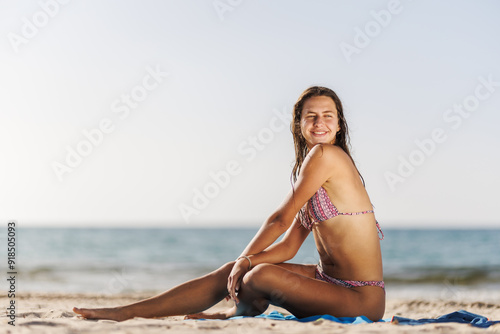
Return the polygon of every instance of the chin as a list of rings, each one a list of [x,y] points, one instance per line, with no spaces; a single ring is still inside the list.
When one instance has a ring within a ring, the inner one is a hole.
[[[332,141],[317,141],[319,142],[316,142],[312,145],[322,144],[326,144],[324,145],[328,144],[332,144]]]

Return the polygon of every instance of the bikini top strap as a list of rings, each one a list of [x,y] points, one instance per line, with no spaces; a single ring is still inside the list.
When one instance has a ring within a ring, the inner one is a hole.
[[[384,238],[384,234],[380,227],[379,223],[378,222],[377,220],[376,222],[376,226],[378,230],[379,240],[383,240]]]

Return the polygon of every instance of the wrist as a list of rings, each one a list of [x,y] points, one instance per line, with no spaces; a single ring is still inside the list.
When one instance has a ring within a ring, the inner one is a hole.
[[[245,255],[238,257],[236,261],[241,260],[239,259],[244,259],[248,261],[249,263],[248,270],[251,270],[252,266],[252,263],[249,257]]]

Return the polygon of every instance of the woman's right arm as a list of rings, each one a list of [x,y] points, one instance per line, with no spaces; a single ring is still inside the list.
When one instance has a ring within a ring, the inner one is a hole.
[[[243,251],[241,255],[251,255],[256,254],[261,252],[267,248],[271,245],[284,233],[285,233],[290,226],[294,218],[285,217],[284,218],[279,209],[264,222],[259,230],[254,237]]]
[[[262,251],[247,257],[250,259],[252,267],[262,263],[281,263],[294,257],[297,252],[310,232],[301,225],[299,219],[295,219],[294,223],[288,229],[286,234],[283,239],[279,242],[271,245]],[[240,287],[241,279],[250,269],[247,258],[240,257],[236,262],[228,278],[227,288],[230,297],[238,303],[239,302],[236,294]]]
[[[280,263],[290,260],[294,257],[309,234],[311,232],[302,226],[299,219],[295,219],[295,221],[287,231],[283,239],[278,242],[273,244],[257,254],[251,255],[249,257],[253,267],[262,263],[269,263],[273,264]]]

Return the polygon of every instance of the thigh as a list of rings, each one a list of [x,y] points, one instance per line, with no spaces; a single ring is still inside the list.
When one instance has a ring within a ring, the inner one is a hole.
[[[315,276],[317,265],[311,264],[304,264],[284,263],[276,264],[276,266],[278,266],[287,270],[306,277],[315,278]]]
[[[350,317],[364,315],[373,320],[379,320],[383,315],[385,307],[385,294],[382,288],[374,287],[367,287],[351,289],[324,282],[314,278],[314,266],[300,266],[284,264],[276,265],[257,265],[252,271],[252,275],[247,278],[247,284],[264,295],[272,304],[283,307],[298,317],[304,317],[324,314],[328,314],[338,317]]]

